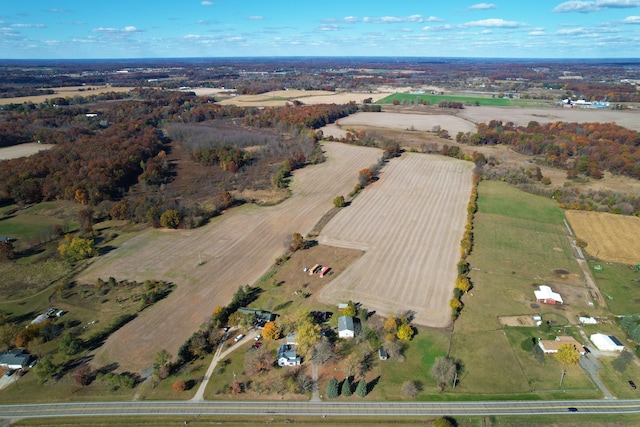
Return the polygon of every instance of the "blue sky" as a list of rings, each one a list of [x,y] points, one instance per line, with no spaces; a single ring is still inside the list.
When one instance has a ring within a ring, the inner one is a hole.
[[[263,56],[394,56],[536,58],[640,58],[640,0],[504,0],[481,2],[454,0],[323,0],[319,1],[261,0],[108,0],[3,0],[0,9],[0,59],[120,58]]]

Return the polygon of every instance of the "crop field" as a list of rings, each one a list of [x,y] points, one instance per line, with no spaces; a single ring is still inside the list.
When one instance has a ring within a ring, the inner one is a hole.
[[[511,393],[529,392],[533,389],[557,389],[558,370],[542,371],[532,356],[522,353],[519,347],[519,339],[506,332],[499,321],[499,316],[540,314],[545,319],[569,319],[573,324],[579,311],[594,310],[588,307],[588,294],[572,251],[563,221],[563,212],[553,200],[525,193],[502,182],[484,181],[479,186],[478,210],[474,222],[474,248],[469,260],[472,269],[471,278],[474,288],[462,299],[465,305],[456,324],[451,346],[451,357],[462,360],[465,365],[465,372],[456,393],[485,393],[489,390]],[[540,284],[546,284],[565,298],[565,305],[536,304],[533,292]],[[567,387],[582,389],[585,381],[575,376],[576,382],[567,383]],[[496,374],[495,366],[500,366],[500,373]]]
[[[519,100],[515,100],[503,98],[494,98],[489,96],[469,95],[448,95],[420,94],[395,93],[375,102],[377,104],[390,104],[396,101],[402,103],[409,103],[418,104],[424,102],[428,104],[438,104],[441,102],[459,102],[468,105],[477,103],[482,106],[495,106],[508,107],[516,105]]]
[[[252,106],[283,106],[291,103],[294,101],[299,101],[306,105],[323,104],[346,104],[352,101],[361,104],[364,99],[369,98],[375,101],[388,95],[388,93],[370,93],[348,92],[337,92],[314,90],[307,91],[303,90],[283,90],[279,91],[274,91],[256,95],[241,95],[221,100],[219,104],[223,105]]]
[[[98,259],[77,279],[82,283],[91,283],[97,278],[114,278],[143,281],[149,278],[174,282],[178,286],[168,298],[158,303],[110,337],[98,351],[95,363],[101,365],[117,361],[122,369],[136,372],[152,364],[155,353],[164,349],[175,355],[181,344],[210,317],[216,305],[226,305],[238,287],[255,283],[287,249],[289,236],[295,232],[307,234],[321,217],[333,207],[332,201],[335,196],[348,193],[356,183],[358,171],[375,163],[381,155],[381,150],[336,143],[330,143],[323,146],[328,159],[325,163],[308,167],[296,172],[292,184],[293,195],[281,204],[269,207],[244,206],[227,212],[200,229],[167,231],[149,230],[126,241],[123,245]]]
[[[68,87],[51,88],[55,92],[52,94],[10,98],[0,98],[0,105],[13,104],[21,104],[25,102],[41,103],[48,99],[62,97],[87,96],[109,92],[127,92],[133,89],[129,87],[97,86],[72,86]]]
[[[16,158],[29,156],[38,152],[52,148],[55,145],[51,144],[40,144],[33,142],[35,143],[27,143],[6,147],[0,148],[0,160],[7,160]]]
[[[640,264],[640,217],[617,215],[607,213],[580,211],[567,211],[566,216],[576,236],[587,242],[586,251],[592,256],[605,261],[627,264]]]
[[[435,156],[406,153],[401,157],[390,161],[383,171],[378,182],[370,185],[353,201],[352,205],[341,211],[324,229],[319,237],[320,244],[362,249],[366,252],[362,257],[321,292],[320,299],[326,302],[360,301],[366,308],[385,316],[409,310],[415,312],[414,322],[425,326],[446,327],[450,322],[449,301],[452,295],[460,253],[459,249],[466,218],[466,209],[471,189],[471,163]]]
[[[442,129],[446,129],[450,134],[455,136],[457,132],[476,132],[476,125],[470,121],[451,115],[437,115],[411,114],[384,112],[360,112],[341,119],[335,123],[343,129],[358,125],[371,126],[393,129],[402,130],[412,129],[418,131],[432,131],[434,127],[438,126]]]

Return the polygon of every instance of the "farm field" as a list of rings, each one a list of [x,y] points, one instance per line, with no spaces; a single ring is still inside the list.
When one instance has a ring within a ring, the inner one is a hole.
[[[26,143],[8,147],[4,147],[0,148],[0,160],[7,160],[16,158],[29,156],[38,152],[52,148],[55,145],[51,144]]]
[[[604,261],[626,264],[640,264],[640,218],[632,216],[626,216],[607,213],[570,210],[566,212],[566,216],[576,236],[587,242],[586,252],[591,256]]]
[[[388,93],[337,92],[313,90],[309,91],[299,90],[283,90],[279,91],[274,91],[256,95],[241,95],[222,100],[217,104],[224,105],[234,105],[247,107],[252,106],[283,106],[295,100],[307,105],[320,104],[346,104],[352,101],[361,104],[364,99],[371,98],[374,102],[388,95]]]
[[[201,229],[172,231],[149,230],[125,242],[122,246],[102,257],[81,274],[78,280],[83,283],[112,276],[116,278],[141,281],[148,279],[168,280],[175,283],[177,287],[168,298],[160,302],[111,336],[99,350],[94,361],[99,365],[118,361],[121,369],[137,372],[151,364],[156,353],[165,348],[174,355],[183,342],[210,317],[216,305],[226,305],[238,287],[256,282],[287,249],[289,236],[295,232],[306,234],[324,214],[333,207],[332,200],[337,195],[348,193],[356,183],[358,171],[376,162],[381,155],[381,150],[328,142],[323,147],[328,158],[325,163],[308,167],[296,172],[291,186],[293,195],[281,204],[269,207],[244,206],[226,213]]]
[[[87,96],[110,92],[127,92],[133,89],[130,87],[98,86],[72,86],[68,87],[50,88],[56,92],[48,95],[41,95],[25,97],[5,98],[0,98],[0,105],[13,104],[21,104],[25,102],[40,103],[44,102],[45,100],[60,97]]]
[[[640,270],[628,264],[619,264],[595,260],[593,261],[588,261],[587,264],[597,285],[604,297],[603,301],[611,312],[616,315],[634,314],[639,312],[640,294]],[[601,268],[599,271],[594,268],[597,266]]]
[[[537,389],[557,389],[558,372],[555,368],[549,371],[540,370],[532,356],[522,353],[518,344],[512,345],[509,336],[499,321],[499,316],[530,315],[537,314],[560,325],[577,322],[576,316],[583,310],[597,316],[597,310],[588,306],[589,296],[572,251],[563,221],[564,213],[553,200],[523,192],[504,183],[484,180],[479,186],[478,210],[474,222],[474,248],[469,260],[472,269],[471,278],[474,288],[462,299],[465,306],[456,322],[451,347],[451,357],[461,360],[465,365],[465,372],[456,393],[485,393],[489,390],[507,393],[522,393]],[[533,292],[541,284],[546,284],[564,297],[565,305],[548,305],[536,303]],[[577,378],[571,387],[582,389],[585,381]],[[500,374],[496,375],[495,366],[500,366]]]
[[[429,104],[437,104],[441,102],[459,102],[466,105],[471,104],[478,103],[485,106],[501,106],[508,107],[522,104],[524,101],[514,99],[500,98],[495,98],[489,95],[485,96],[474,94],[450,94],[444,95],[426,94],[394,93],[375,102],[378,104],[390,104],[396,101],[403,103],[411,103],[418,104],[422,102]]]
[[[391,160],[383,170],[379,180],[368,187],[346,208],[341,211],[323,230],[318,240],[322,244],[361,249],[367,253],[320,292],[320,299],[325,302],[359,301],[366,307],[385,317],[409,310],[415,312],[414,323],[434,327],[446,327],[450,322],[450,309],[448,303],[452,295],[456,274],[456,264],[459,259],[459,247],[466,219],[466,209],[471,189],[471,163],[438,156],[410,153],[405,153],[402,157]]]
[[[477,123],[488,123],[492,120],[501,120],[505,122],[511,121],[518,126],[525,126],[531,121],[536,121],[540,123],[547,123],[561,121],[582,123],[587,122],[614,123],[629,129],[640,131],[640,110],[632,110],[617,111],[606,109],[565,108],[556,105],[545,108],[535,108],[531,107],[521,108],[507,108],[491,106],[468,107],[458,112],[456,116]]]
[[[458,132],[476,132],[476,125],[470,121],[455,116],[443,114],[439,115],[383,112],[360,112],[341,119],[335,124],[343,129],[352,126],[362,125],[401,130],[414,129],[418,131],[426,131],[431,132],[435,126],[440,126],[440,128],[449,131],[450,135],[454,135]]]

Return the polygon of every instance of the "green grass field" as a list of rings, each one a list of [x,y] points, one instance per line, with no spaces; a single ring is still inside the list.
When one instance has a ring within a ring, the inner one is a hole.
[[[640,313],[640,272],[634,267],[630,268],[626,265],[601,262],[589,262],[588,264],[599,288],[605,297],[606,305],[613,314],[620,315],[633,314]],[[593,267],[600,264],[602,271],[596,271]]]
[[[554,365],[555,361],[545,362],[551,368],[541,370],[533,358],[521,353],[519,345],[499,323],[498,316],[551,313],[565,308],[560,306],[533,307],[535,285],[558,279],[552,271],[559,267],[579,277],[578,265],[573,258],[562,220],[563,213],[552,200],[528,194],[500,182],[486,181],[479,185],[478,211],[474,224],[474,249],[469,261],[473,269],[471,276],[474,287],[463,299],[465,306],[460,317],[456,322],[452,343],[451,356],[462,361],[466,366],[457,393],[527,393],[533,390],[555,390],[559,372]],[[579,390],[591,385],[576,373],[574,382],[565,383],[566,388]],[[568,315],[560,311],[558,317]]]
[[[374,103],[379,104],[392,104],[395,100],[402,104],[419,104],[423,102],[432,105],[436,105],[443,101],[448,102],[459,102],[465,105],[496,106],[506,107],[521,106],[529,106],[533,104],[539,104],[539,101],[531,100],[512,99],[504,98],[494,98],[490,96],[484,96],[472,94],[468,95],[446,95],[424,94],[417,94],[395,93],[379,100]]]

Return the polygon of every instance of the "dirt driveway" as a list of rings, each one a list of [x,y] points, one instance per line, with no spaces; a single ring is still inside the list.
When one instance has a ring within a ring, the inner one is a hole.
[[[100,366],[114,362],[119,363],[120,369],[138,372],[151,365],[155,354],[164,348],[175,356],[178,349],[211,315],[215,306],[227,304],[238,287],[256,282],[285,251],[289,236],[296,231],[306,235],[321,217],[333,207],[332,198],[348,193],[357,182],[358,171],[375,163],[381,155],[381,150],[328,142],[324,147],[328,158],[327,162],[297,171],[292,184],[293,196],[279,205],[268,207],[244,206],[225,213],[201,229],[169,231],[149,230],[130,240],[117,249],[100,258],[77,279],[89,283],[100,277],[143,281],[152,278],[173,281],[178,286],[171,295],[148,310],[143,311],[140,316],[111,336],[97,352],[94,365]]]

